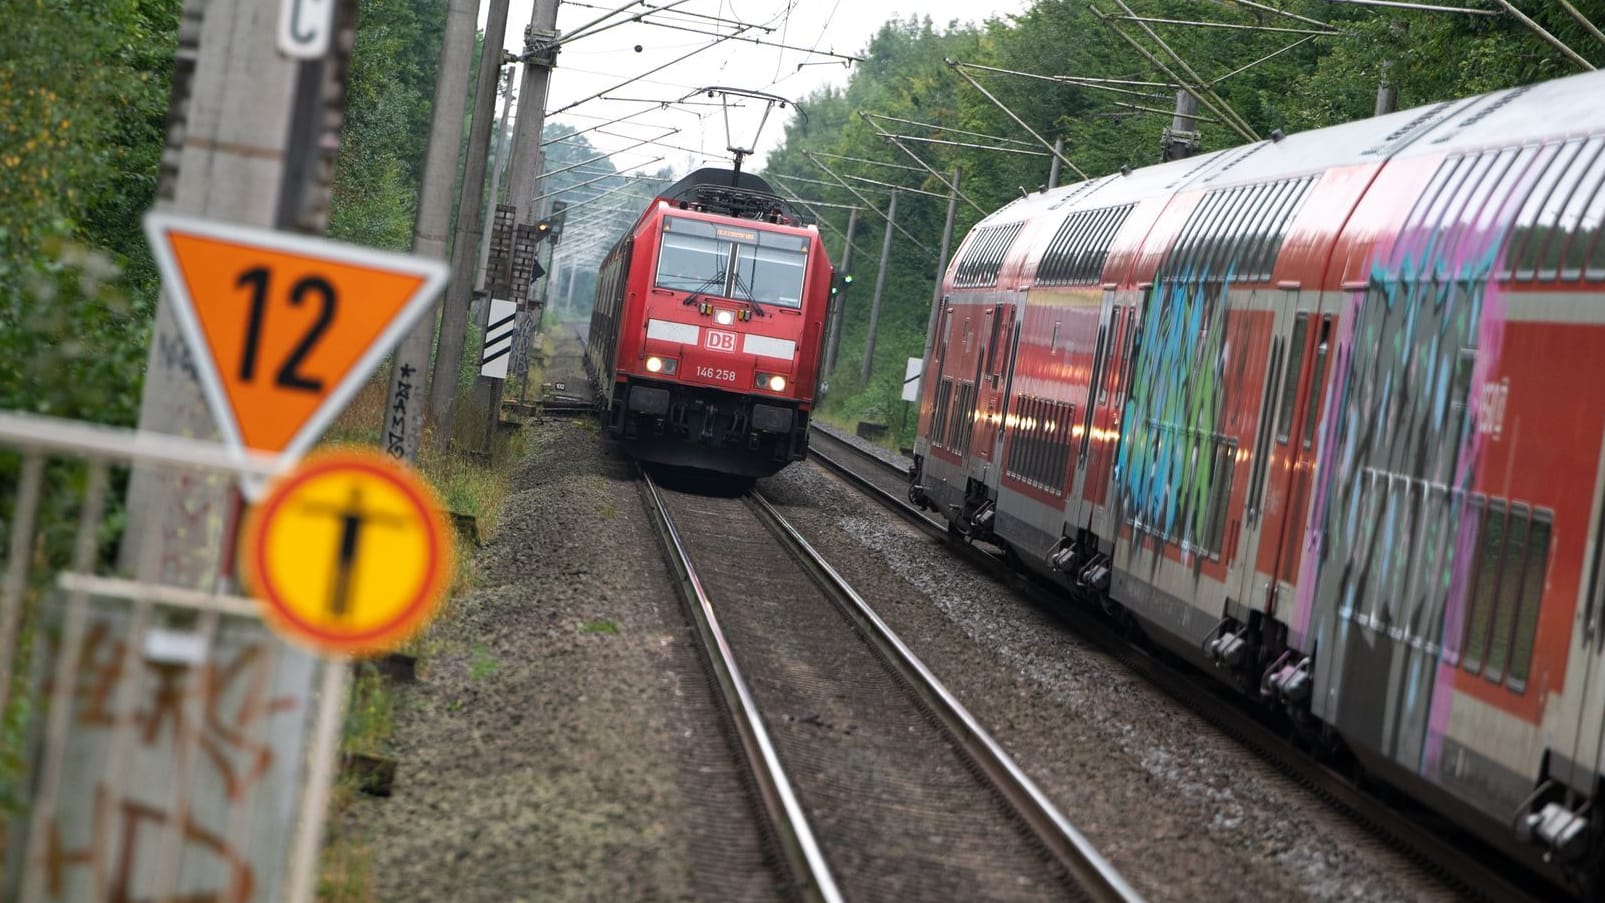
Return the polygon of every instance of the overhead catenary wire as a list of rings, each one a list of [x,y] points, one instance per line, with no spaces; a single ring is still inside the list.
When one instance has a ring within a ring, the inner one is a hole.
[[[1407,9],[1419,11],[1452,13],[1482,16],[1496,16],[1500,15],[1499,11],[1479,9],[1467,7],[1457,7],[1408,2],[1401,2],[1401,0],[1326,0],[1330,2],[1352,5]]]
[[[1088,7],[1103,24],[1127,42],[1152,64],[1178,83],[1201,104],[1205,106],[1217,115],[1225,117],[1226,113],[1212,100],[1212,92],[1206,94],[1203,88],[1190,83],[1176,74],[1175,71],[1124,31],[1107,16],[1095,7]],[[1258,141],[1258,136],[1249,129],[1244,128],[1228,117],[1225,123],[1248,141]]]
[[[1046,148],[1063,163],[1084,180],[1090,179],[1078,166],[1053,145],[1049,143],[983,86],[962,68],[967,64],[947,58],[946,64],[960,75]]]
[[[912,243],[927,253],[933,253],[930,248],[876,207],[857,189],[850,185],[811,152],[806,150],[802,153],[818,167],[861,201],[873,212],[885,220]]]
[[[1249,7],[1298,21],[1328,29],[1336,29],[1332,24],[1298,14],[1252,0],[1224,0],[1227,2]]]
[[[1340,35],[1344,32],[1332,29],[1318,31],[1310,29],[1238,24],[1197,20],[1181,20],[1130,15],[1113,17],[1117,19],[1142,23],[1231,30],[1240,30],[1270,33],[1284,33],[1329,36]]]
[[[852,247],[855,253],[863,255],[862,249],[852,241],[845,231],[833,225],[815,209],[813,205],[826,206],[823,202],[805,201],[783,185],[775,185],[783,198],[793,203],[799,204],[814,214],[816,223],[843,237]],[[862,209],[855,205],[831,204],[827,206],[849,209]],[[775,178],[785,179],[789,178],[774,173]]]
[[[889,140],[914,161],[926,172],[936,177],[953,195],[963,199],[984,216],[988,212],[962,192],[952,180],[932,167],[890,133],[880,127],[867,111],[859,111],[859,117],[885,140]]]
[[[1275,51],[1216,78],[1211,83],[1212,85],[1220,83],[1232,77],[1248,70],[1314,39],[1317,35],[1309,35],[1293,42]]]
[[[586,181],[567,186],[535,197],[532,202],[536,202],[587,186],[609,178],[620,177],[631,169],[641,168],[661,161],[666,158],[660,156],[658,158],[608,173],[597,176]],[[666,181],[670,180],[641,176],[629,177],[635,180]]]
[[[1039,157],[1052,157],[1050,152],[1019,148],[1008,148],[972,143],[905,135],[894,136],[899,140],[976,149]]]
[[[824,158],[897,169],[902,171],[923,172],[920,168],[892,162],[880,161],[857,157],[827,153],[822,151],[814,151],[820,156]]]
[[[965,135],[984,139],[989,141],[1016,144],[1026,147],[1035,147],[1034,143],[1023,140],[990,135],[985,133],[955,128],[948,126],[911,120],[878,113],[867,113],[867,115],[877,119],[954,134]]]
[[[1540,38],[1587,71],[1593,71],[1597,68],[1589,61],[1518,9],[1507,0],[1494,0],[1511,15]]]
[[[647,140],[641,140],[624,148],[600,155],[559,169],[541,172],[541,177],[545,179],[580,167],[624,153],[651,142]],[[672,134],[680,131],[676,129],[668,134]]]
[[[732,34],[720,37],[709,43],[638,75],[562,107],[555,111],[548,113],[548,117],[554,117],[583,104],[619,89],[642,79],[647,76],[679,63],[691,57],[717,46],[736,35]]]
[[[1586,15],[1582,13],[1571,3],[1566,0],[1557,0],[1564,10],[1598,41],[1605,44],[1605,34]]]
[[[784,50],[791,50],[829,57],[850,62],[862,62],[861,57],[827,51],[810,50],[797,46],[752,37],[742,36],[739,31],[726,35],[722,32],[710,31],[685,26],[653,21],[649,19],[642,19],[641,24],[711,36],[723,36],[736,40],[761,46],[777,48]],[[742,25],[737,28],[745,28],[756,27]]]
[[[1144,22],[1135,23],[1156,43],[1177,62],[1181,69],[1191,77],[1202,92],[1215,102],[1212,106],[1213,111],[1235,127],[1250,140],[1258,140],[1258,136],[1249,123],[1232,108],[1230,104],[1218,95],[1204,78],[1196,72],[1183,56],[1176,51],[1156,32]],[[1135,13],[1124,0],[1113,0],[1128,16],[1135,17]],[[1194,97],[1203,100],[1195,93]]]
[[[839,177],[875,186],[892,191],[899,191],[919,195],[946,199],[949,195],[942,193],[929,191],[924,189],[914,188],[847,173]]]

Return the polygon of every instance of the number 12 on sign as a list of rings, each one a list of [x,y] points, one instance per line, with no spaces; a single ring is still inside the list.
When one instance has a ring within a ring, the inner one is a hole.
[[[428,308],[445,283],[446,267],[438,261],[377,251],[304,236],[155,212],[146,216],[146,227],[179,327],[195,356],[198,379],[225,439],[232,447],[298,456],[313,444],[383,357]]]

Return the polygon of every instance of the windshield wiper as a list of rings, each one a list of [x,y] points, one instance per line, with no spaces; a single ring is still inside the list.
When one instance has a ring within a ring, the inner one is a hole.
[[[744,292],[746,297],[742,299],[756,316],[766,316],[765,312],[759,303],[752,297],[753,293],[751,286],[746,285],[738,269],[735,275],[735,287],[738,292]]]
[[[714,286],[723,284],[726,274],[722,271],[707,278],[683,300],[682,304],[688,306],[692,304]]]

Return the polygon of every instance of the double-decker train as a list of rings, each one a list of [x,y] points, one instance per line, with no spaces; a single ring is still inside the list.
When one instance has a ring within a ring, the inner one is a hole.
[[[586,359],[607,429],[641,460],[752,477],[768,476],[806,454],[809,418],[817,387],[832,269],[816,227],[800,225],[795,212],[759,176],[707,167],[690,174],[657,197],[607,254],[600,270]]]
[[[1029,569],[1139,625],[1149,637],[1285,714],[1309,746],[1340,753],[1541,871],[1599,897],[1605,821],[1605,263],[1605,73],[1591,73],[1231,148],[1029,195],[989,215],[969,233],[946,273],[924,376],[910,497],[945,514],[953,531],[1007,547]]]

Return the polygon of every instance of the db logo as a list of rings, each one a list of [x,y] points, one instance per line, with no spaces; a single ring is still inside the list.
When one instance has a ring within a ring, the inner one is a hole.
[[[737,335],[733,333],[713,330],[707,330],[705,346],[713,350],[728,352],[735,352],[737,344]]]

